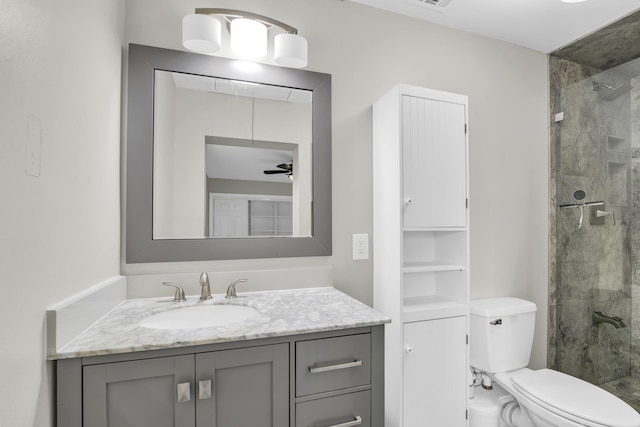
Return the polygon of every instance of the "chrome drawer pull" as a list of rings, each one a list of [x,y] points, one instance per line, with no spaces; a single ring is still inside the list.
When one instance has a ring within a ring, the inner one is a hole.
[[[350,368],[357,367],[362,365],[362,360],[354,360],[354,361],[343,363],[330,365],[320,366],[316,364],[309,366],[308,369],[310,373],[318,373],[337,370]]]
[[[357,416],[356,415],[355,420],[339,424],[335,424],[326,427],[351,427],[355,426],[362,425],[362,418],[361,416]],[[314,426],[309,426],[312,427],[316,427]]]

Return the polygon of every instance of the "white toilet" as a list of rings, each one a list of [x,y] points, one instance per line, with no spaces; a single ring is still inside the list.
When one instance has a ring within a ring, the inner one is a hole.
[[[492,382],[493,390],[485,390],[477,386],[475,395],[470,401],[470,427],[640,427],[640,414],[620,399],[600,388],[577,378],[549,369],[532,370],[526,368],[529,361],[534,332],[536,307],[534,303],[516,298],[492,298],[472,301],[470,305],[470,359],[472,370],[484,378],[485,386]]]

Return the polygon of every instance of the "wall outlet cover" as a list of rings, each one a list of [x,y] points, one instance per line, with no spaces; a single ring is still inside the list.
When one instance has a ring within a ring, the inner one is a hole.
[[[365,260],[369,259],[369,249],[368,234],[352,234],[353,244],[353,260]]]

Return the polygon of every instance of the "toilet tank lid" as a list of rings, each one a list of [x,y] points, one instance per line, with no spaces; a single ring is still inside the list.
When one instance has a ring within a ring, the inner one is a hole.
[[[490,317],[505,316],[535,312],[537,310],[535,303],[522,299],[510,297],[501,297],[497,298],[490,298],[474,300],[470,301],[470,314],[485,317]]]

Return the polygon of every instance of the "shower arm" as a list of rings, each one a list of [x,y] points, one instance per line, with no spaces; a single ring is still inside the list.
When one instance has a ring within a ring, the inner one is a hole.
[[[604,205],[604,201],[592,201],[594,202],[578,203],[561,205],[558,207],[563,208],[576,208],[593,206],[597,206]]]

